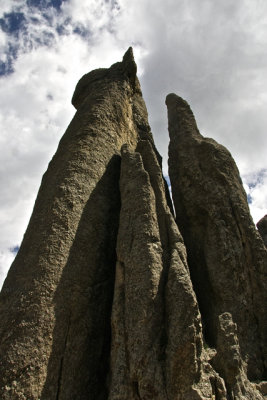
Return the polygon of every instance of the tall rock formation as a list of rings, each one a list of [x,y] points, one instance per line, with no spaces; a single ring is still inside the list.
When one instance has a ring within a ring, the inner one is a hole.
[[[249,378],[254,380],[266,378],[267,356],[267,316],[266,312],[267,296],[267,256],[266,249],[255,227],[249,212],[246,195],[235,163],[228,151],[212,139],[204,138],[199,132],[192,112],[188,104],[181,98],[174,94],[169,94],[166,99],[168,111],[170,141],[169,150],[169,171],[176,214],[176,220],[184,239],[188,254],[188,261],[194,289],[197,295],[203,322],[205,339],[210,346],[216,347],[220,329],[220,316],[225,313],[230,313],[237,326],[237,332],[242,358],[244,360]]]
[[[222,396],[217,399],[224,399],[224,386],[221,379],[206,361],[207,356],[203,346],[201,319],[196,299],[190,279],[186,258],[186,251],[182,239],[166,201],[161,170],[152,147],[149,141],[140,141],[135,152],[131,152],[125,145],[122,149],[122,157],[120,187],[122,200],[117,247],[117,260],[112,321],[113,334],[112,343],[110,400],[139,399],[210,399],[216,393],[215,385]],[[209,380],[215,381],[213,387]]]
[[[228,152],[211,140],[204,140],[198,132],[191,111],[185,102],[172,94],[168,98],[170,137],[170,172],[177,218],[175,223],[170,198],[161,170],[161,159],[155,147],[148,122],[146,109],[136,74],[136,67],[131,47],[118,64],[86,74],[78,83],[72,100],[77,112],[64,135],[43,179],[29,224],[18,254],[9,272],[0,295],[0,398],[4,400],[144,400],[263,399],[264,384],[260,383],[264,372],[266,321],[264,314],[266,250],[252,223],[237,170]],[[248,379],[257,379],[257,386]]]
[[[135,148],[139,137],[143,137],[147,121],[147,115],[136,74],[136,67],[131,48],[121,61],[108,69],[96,70],[82,77],[78,83],[72,100],[77,112],[60,142],[57,151],[44,175],[29,225],[17,256],[9,272],[1,293],[0,314],[1,318],[0,333],[1,342],[0,353],[0,399],[85,399],[90,392],[91,398],[98,399],[107,397],[106,376],[109,366],[110,322],[116,259],[115,251],[120,205],[119,181],[120,167],[120,151],[122,144],[128,143],[131,148]],[[147,129],[144,134],[152,141],[151,133]]]

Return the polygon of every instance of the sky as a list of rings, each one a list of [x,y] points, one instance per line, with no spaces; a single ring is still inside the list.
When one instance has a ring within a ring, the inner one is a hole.
[[[71,104],[71,98],[76,84],[82,75],[95,68],[107,67],[120,60],[129,46],[133,47],[144,98],[148,109],[150,123],[157,147],[163,158],[164,175],[168,175],[167,160],[168,137],[165,98],[168,93],[174,92],[188,101],[194,113],[201,133],[218,141],[230,150],[238,166],[248,197],[251,212],[255,223],[267,213],[267,137],[266,133],[267,121],[267,0],[57,0],[0,0],[0,188],[0,287],[19,247],[30,217],[41,179],[52,156],[55,152],[59,141],[75,112]]]

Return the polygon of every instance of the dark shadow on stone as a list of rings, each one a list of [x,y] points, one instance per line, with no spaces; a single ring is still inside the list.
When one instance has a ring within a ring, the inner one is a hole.
[[[107,384],[109,365],[111,333],[111,312],[114,284],[116,257],[116,243],[119,219],[120,207],[119,177],[120,173],[120,156],[113,156],[106,169],[104,174],[92,192],[82,213],[78,228],[59,284],[54,297],[56,322],[53,333],[53,346],[49,361],[46,382],[42,391],[41,400],[83,400],[87,399],[103,400],[108,398]]]
[[[184,240],[187,252],[187,258],[192,285],[197,298],[199,309],[201,316],[203,328],[203,334],[205,341],[209,347],[216,347],[217,327],[217,323],[216,323],[218,316],[216,312],[218,294],[213,293],[213,288],[210,279],[208,269],[206,265],[205,258],[203,251],[206,245],[205,241],[206,239],[206,226],[208,218],[203,209],[202,215],[199,215],[199,219],[196,226],[190,230],[190,223],[186,214],[186,211],[181,203],[182,212],[181,210],[176,219],[177,224]],[[202,232],[195,236],[195,241],[193,233],[198,230]]]
[[[204,258],[200,251],[196,251],[197,257],[189,250],[187,253],[188,257],[188,262],[191,280],[197,299],[202,321],[203,329],[203,334],[205,341],[209,347],[215,347],[216,345],[217,327],[215,321],[216,312],[215,311],[216,296],[213,293],[213,291],[208,274],[207,268],[204,268],[205,263]],[[191,249],[191,247],[187,247],[187,249]]]

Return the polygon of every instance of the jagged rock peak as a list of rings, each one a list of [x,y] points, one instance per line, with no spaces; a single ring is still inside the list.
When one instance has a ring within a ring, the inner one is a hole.
[[[267,215],[265,215],[256,225],[261,236],[266,247],[267,247]]]
[[[132,47],[129,47],[129,48],[126,52],[123,57],[123,63],[127,72],[133,75],[136,75],[137,71],[137,66],[135,62],[134,55]]]
[[[92,71],[84,75],[78,82],[72,98],[72,102],[73,106],[77,109],[83,104],[83,102],[90,93],[91,91],[95,91],[97,85],[101,84],[106,85],[117,80],[125,79],[129,81],[132,89],[135,92],[141,92],[140,85],[136,75],[137,71],[137,67],[135,61],[132,47],[129,48],[124,55],[122,61],[114,64],[109,68],[100,68]]]
[[[169,134],[172,135],[175,131],[175,135],[189,135],[189,136],[193,135],[197,137],[202,137],[201,136],[198,130],[196,121],[193,113],[188,103],[181,97],[173,93],[167,95],[165,103],[166,103],[168,111],[168,122],[169,128],[173,126],[179,126],[179,130],[175,129],[169,129]]]

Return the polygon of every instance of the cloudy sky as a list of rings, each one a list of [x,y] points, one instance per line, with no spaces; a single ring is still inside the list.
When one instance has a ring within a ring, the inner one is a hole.
[[[0,0],[0,143],[1,147],[0,180],[1,189],[0,202],[0,286],[19,246],[30,216],[42,175],[75,111],[70,102],[75,85],[81,76],[94,68],[107,67],[120,59],[129,46],[133,46],[144,97],[148,107],[150,122],[157,146],[164,159],[164,173],[167,174],[167,154],[168,140],[165,98],[169,92],[174,92],[185,98],[192,107],[202,134],[213,138],[223,144],[230,150],[238,165],[247,192],[253,218],[256,223],[267,211],[267,131],[267,0],[54,0]]]

